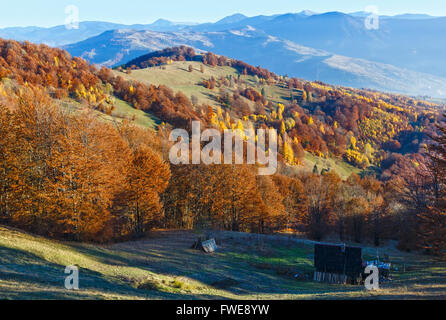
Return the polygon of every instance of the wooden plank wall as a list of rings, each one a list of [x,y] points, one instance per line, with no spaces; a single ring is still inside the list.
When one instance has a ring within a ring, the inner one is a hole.
[[[317,272],[317,270],[314,274],[314,281],[319,282],[321,282],[333,284],[347,284],[348,278],[346,275],[330,273],[326,272]]]

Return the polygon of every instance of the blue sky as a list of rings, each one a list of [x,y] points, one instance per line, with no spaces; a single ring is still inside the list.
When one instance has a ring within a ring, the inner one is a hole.
[[[306,9],[319,12],[336,11],[348,12],[363,11],[368,6],[378,6],[380,14],[423,13],[439,16],[446,16],[446,1],[442,0],[337,0],[313,0],[309,1],[297,0],[224,0],[219,1],[193,0],[93,0],[12,0],[4,4],[0,14],[0,27],[23,26],[51,26],[63,24],[66,18],[65,9],[67,5],[76,5],[79,9],[81,21],[99,20],[129,24],[138,23],[150,23],[159,18],[163,18],[175,21],[188,21],[201,22],[216,21],[225,16],[239,12],[249,16],[262,14],[267,15],[291,12],[298,12]]]

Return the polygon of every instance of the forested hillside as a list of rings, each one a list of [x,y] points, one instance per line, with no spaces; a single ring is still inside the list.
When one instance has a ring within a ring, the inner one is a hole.
[[[139,236],[154,227],[196,229],[208,228],[265,233],[281,231],[304,232],[308,237],[319,240],[336,234],[341,239],[359,242],[372,241],[377,245],[384,239],[397,239],[403,249],[427,248],[439,255],[444,249],[444,135],[440,106],[404,96],[338,87],[276,75],[264,69],[210,53],[198,54],[186,47],[176,48],[140,58],[121,69],[122,75],[105,68],[99,70],[78,58],[72,58],[64,51],[41,45],[0,40],[0,136],[0,222],[52,237],[94,241],[110,241]],[[190,129],[191,120],[200,121],[203,126],[220,129],[275,128],[280,134],[279,144],[281,166],[275,176],[256,176],[256,167],[245,165],[170,165],[166,161],[171,143],[166,139],[173,128]],[[150,67],[160,68],[175,61],[198,61],[203,69],[188,69],[192,73],[219,66],[231,67],[237,71],[237,76],[212,77],[199,83],[216,100],[209,105],[162,85],[155,85],[131,79],[134,69]],[[323,159],[341,159],[363,170],[362,176],[354,174],[344,181],[332,168],[315,168],[311,174],[299,170],[306,154]],[[116,99],[124,100],[134,108],[157,118],[161,123],[154,131],[137,125],[132,117],[110,122],[103,121],[97,114],[101,113],[116,119]],[[81,104],[83,112],[69,112],[63,104]],[[287,93],[278,97],[273,94],[278,91]]]
[[[342,157],[349,163],[364,169],[372,165],[384,170],[390,168],[392,155],[402,154],[412,157],[423,150],[427,134],[432,133],[435,129],[441,107],[429,102],[417,100],[406,96],[386,94],[374,91],[329,86],[319,82],[310,82],[294,78],[279,76],[259,67],[250,66],[242,62],[209,53],[201,55],[195,53],[193,49],[185,47],[168,49],[143,56],[118,69],[125,69],[129,75],[132,70],[169,64],[175,61],[201,61],[204,65],[198,70],[188,69],[189,72],[205,73],[205,66],[211,69],[217,66],[228,66],[235,69],[235,73],[217,78],[211,77],[202,81],[200,85],[208,89],[209,95],[213,95],[217,107],[207,115],[211,124],[222,128],[260,126],[272,127],[287,135],[287,140],[283,143],[289,145],[293,152],[286,155],[289,164],[298,164],[302,159],[304,149],[320,157]]]

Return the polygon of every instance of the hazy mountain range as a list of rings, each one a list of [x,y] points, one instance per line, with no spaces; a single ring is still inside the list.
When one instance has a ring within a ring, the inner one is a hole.
[[[161,19],[152,24],[132,26],[101,22],[81,22],[78,30],[68,30],[63,26],[51,28],[14,28],[0,29],[0,37],[29,41],[63,47],[73,55],[80,56],[94,63],[114,66],[125,63],[140,55],[168,47],[182,44],[243,60],[248,63],[268,68],[277,73],[335,84],[438,97],[446,96],[446,18],[412,14],[380,17],[379,29],[366,29],[365,20],[370,14],[363,12],[348,14],[333,12],[320,14],[308,11],[298,13],[268,16],[247,17],[241,14],[232,15],[214,23],[195,24],[191,23],[176,23]]]
[[[56,47],[81,41],[100,34],[106,31],[122,29],[142,30],[165,31],[178,31],[185,27],[188,27],[194,25],[193,23],[175,23],[164,19],[160,19],[151,24],[140,24],[128,25],[106,22],[94,21],[80,22],[78,29],[68,29],[63,25],[48,28],[36,27],[15,27],[0,29],[0,38],[11,39],[22,41],[26,40],[35,43],[44,43]]]

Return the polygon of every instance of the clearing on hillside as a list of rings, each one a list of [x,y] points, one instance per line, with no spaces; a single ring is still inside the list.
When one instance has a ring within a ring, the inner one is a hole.
[[[289,103],[289,90],[276,85],[259,84],[254,77],[249,75],[242,75],[234,68],[227,66],[214,66],[206,65],[200,62],[190,61],[176,61],[171,64],[136,70],[132,70],[130,74],[124,72],[114,71],[115,75],[119,75],[128,80],[136,80],[147,84],[164,85],[171,88],[175,91],[181,91],[188,97],[197,96],[199,103],[205,103],[213,106],[219,104],[217,97],[219,93],[219,88],[211,90],[205,88],[200,84],[205,80],[209,80],[212,76],[216,79],[231,76],[235,78],[240,77],[245,82],[248,87],[253,87],[260,92],[264,87],[268,100],[277,103]],[[295,90],[296,97],[301,95],[301,91]],[[235,91],[238,86],[233,86],[230,91]],[[193,71],[189,73],[189,66],[192,66]],[[204,73],[201,72],[201,67],[203,67]],[[247,103],[251,101],[246,99]]]

